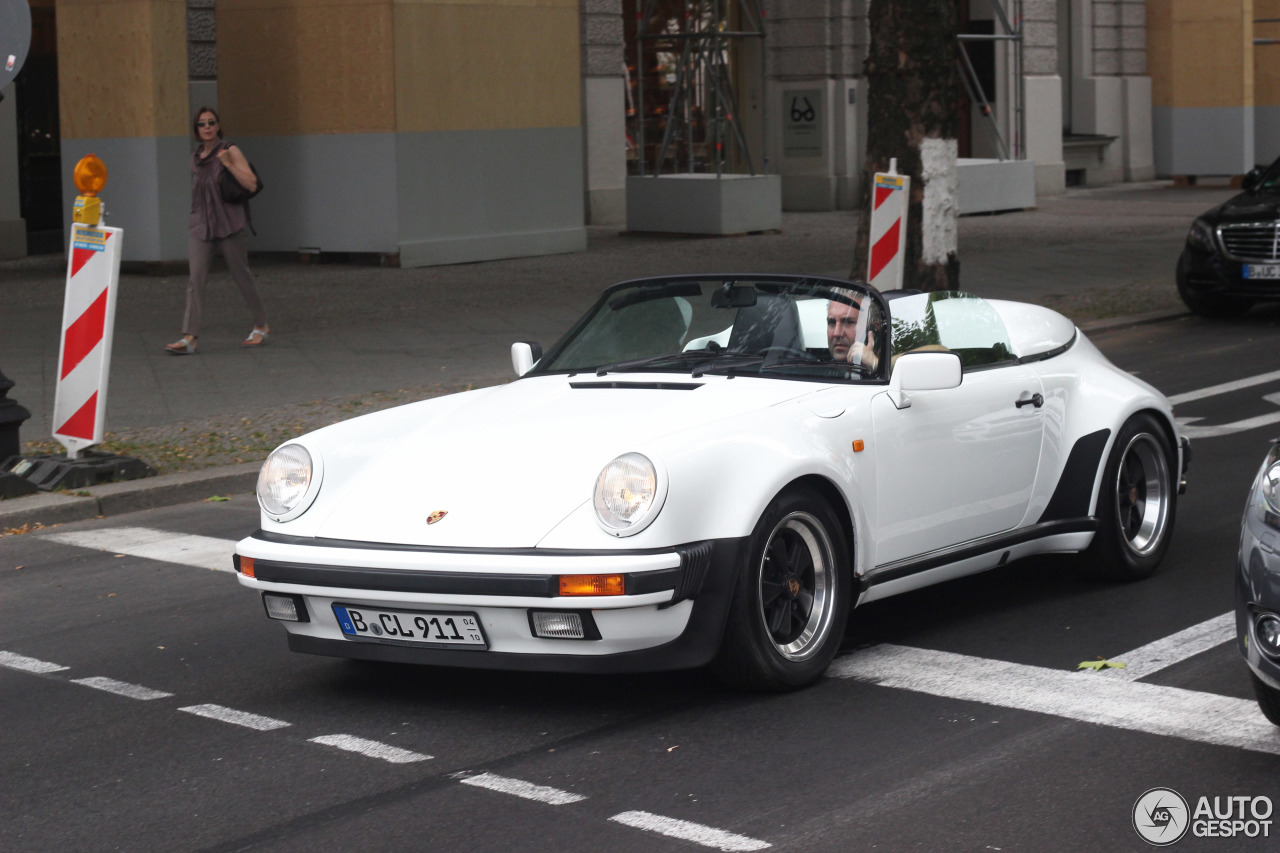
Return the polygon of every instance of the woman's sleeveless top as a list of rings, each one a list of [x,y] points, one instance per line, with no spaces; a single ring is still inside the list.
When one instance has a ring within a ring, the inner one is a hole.
[[[229,204],[222,199],[218,184],[220,174],[226,170],[217,158],[218,152],[231,146],[229,142],[221,141],[204,159],[200,156],[202,148],[198,147],[192,155],[191,165],[192,177],[192,205],[189,218],[190,235],[200,240],[207,241],[224,238],[243,230],[246,223],[246,213],[244,204]]]

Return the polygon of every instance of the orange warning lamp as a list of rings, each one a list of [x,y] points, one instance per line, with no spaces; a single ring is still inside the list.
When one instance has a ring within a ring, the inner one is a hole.
[[[107,178],[107,170],[104,163],[92,153],[77,162],[73,172],[73,178],[80,195],[76,198],[73,210],[73,220],[84,225],[97,226],[101,218],[101,200],[97,197],[106,184]]]

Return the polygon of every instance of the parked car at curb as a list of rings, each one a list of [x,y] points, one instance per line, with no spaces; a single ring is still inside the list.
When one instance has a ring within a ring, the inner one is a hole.
[[[1251,671],[1251,677],[1259,705],[1266,718],[1280,727],[1280,439],[1272,444],[1253,483],[1243,516],[1236,582],[1236,616],[1238,645]]]
[[[711,666],[729,684],[766,691],[798,688],[821,676],[840,644],[849,617],[862,604],[1038,554],[1077,552],[1083,569],[1116,580],[1140,579],[1155,571],[1169,545],[1190,450],[1162,393],[1111,364],[1068,319],[1046,308],[952,292],[883,294],[861,283],[809,276],[719,274],[646,278],[615,285],[551,348],[513,344],[516,381],[369,414],[288,441],[265,460],[258,483],[262,528],[236,545],[239,583],[261,593],[267,615],[285,625],[290,649],[315,654],[444,666],[604,673]]]
[[[1196,218],[1190,229],[1176,268],[1177,289],[1184,303],[1195,313],[1210,317],[1228,317],[1244,313],[1254,302],[1280,300],[1280,162],[1280,158],[1267,167],[1256,167],[1243,178],[1242,192]]]

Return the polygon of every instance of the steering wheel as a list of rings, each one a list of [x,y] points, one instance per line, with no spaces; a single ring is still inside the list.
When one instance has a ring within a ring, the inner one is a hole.
[[[819,360],[811,353],[804,349],[793,346],[770,346],[760,350],[755,353],[768,359],[770,355],[780,355],[790,357],[799,358],[815,362]]]

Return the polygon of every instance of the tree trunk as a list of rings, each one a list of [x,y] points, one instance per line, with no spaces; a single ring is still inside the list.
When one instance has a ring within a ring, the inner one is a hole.
[[[870,0],[868,14],[870,34],[869,54],[864,68],[868,82],[868,137],[852,278],[866,279],[867,269],[871,186],[876,172],[887,172],[892,157],[898,160],[898,173],[911,176],[904,245],[903,287],[924,290],[959,289],[959,262],[956,250],[956,188],[958,59],[956,0]]]

